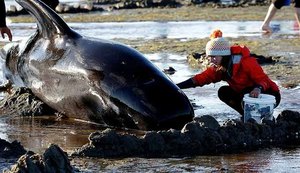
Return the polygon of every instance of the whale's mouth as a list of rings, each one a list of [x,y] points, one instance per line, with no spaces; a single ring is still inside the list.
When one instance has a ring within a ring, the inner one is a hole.
[[[183,92],[179,89],[178,90],[174,89],[175,90],[159,90],[163,92],[162,94],[161,92],[156,95],[154,95],[152,99],[156,100],[152,106],[156,108],[155,110],[151,112],[151,116],[155,121],[155,127],[156,125],[158,129],[170,129],[168,128],[180,129],[188,122],[192,121],[194,116],[194,112],[192,107],[188,99]]]

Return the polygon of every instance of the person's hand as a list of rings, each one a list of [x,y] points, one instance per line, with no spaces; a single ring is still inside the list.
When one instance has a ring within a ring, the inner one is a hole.
[[[258,98],[261,92],[261,89],[259,88],[254,88],[249,94],[250,97]]]
[[[11,30],[7,27],[0,27],[0,31],[3,39],[5,38],[5,33],[8,37],[10,42],[11,40],[12,42],[12,35]]]

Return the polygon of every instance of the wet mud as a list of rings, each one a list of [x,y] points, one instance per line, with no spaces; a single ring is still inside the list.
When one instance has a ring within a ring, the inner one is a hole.
[[[276,121],[267,120],[261,124],[257,124],[253,119],[246,123],[244,123],[239,120],[228,120],[221,126],[212,116],[204,116],[197,118],[192,122],[186,124],[184,128],[180,130],[171,129],[167,131],[148,132],[140,138],[134,135],[128,134],[118,134],[116,131],[109,129],[92,133],[89,137],[89,143],[71,154],[74,156],[82,156],[108,158],[137,157],[153,158],[162,157],[182,157],[217,154],[228,153],[236,153],[246,151],[257,150],[266,147],[274,147],[290,145],[298,145],[300,141],[299,138],[300,127],[299,129],[300,117],[300,112],[286,110],[279,114]]]

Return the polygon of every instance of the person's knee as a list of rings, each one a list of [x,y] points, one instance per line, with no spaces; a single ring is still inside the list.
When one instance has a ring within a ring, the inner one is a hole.
[[[223,86],[221,87],[220,87],[218,91],[218,95],[219,99],[223,101],[228,100],[228,95],[227,97],[228,94],[229,86]]]

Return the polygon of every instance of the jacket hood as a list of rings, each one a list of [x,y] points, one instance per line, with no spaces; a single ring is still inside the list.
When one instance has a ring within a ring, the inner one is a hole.
[[[249,57],[250,55],[250,51],[246,46],[242,45],[233,45],[231,48],[231,54],[233,55],[237,55],[238,54],[243,56],[241,57]]]

